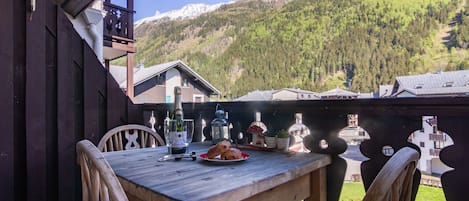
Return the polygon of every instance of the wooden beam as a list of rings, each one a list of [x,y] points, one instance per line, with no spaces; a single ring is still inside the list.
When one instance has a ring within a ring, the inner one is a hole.
[[[59,5],[68,13],[75,17],[81,12],[88,7],[88,5],[92,3],[94,1],[92,0],[56,0],[56,1],[61,3]]]
[[[117,50],[122,50],[127,52],[134,53],[136,51],[133,43],[124,44],[116,42],[112,42],[112,48],[119,49]]]
[[[128,53],[127,56],[127,84],[126,93],[128,97],[132,100],[134,98],[134,94],[133,73],[133,68],[134,54],[132,53]]]
[[[112,35],[112,37],[111,35],[112,39],[123,41],[130,42],[135,42],[135,40],[131,39],[118,36]]]

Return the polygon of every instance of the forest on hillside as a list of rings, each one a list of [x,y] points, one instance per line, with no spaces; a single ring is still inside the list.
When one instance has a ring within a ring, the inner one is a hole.
[[[256,89],[276,89],[286,87],[293,87],[315,91],[321,91],[336,87],[347,88],[353,91],[368,92],[377,91],[380,84],[392,84],[396,76],[420,73],[433,69],[434,58],[444,58],[444,70],[469,69],[469,63],[466,57],[469,40],[469,7],[461,7],[465,0],[421,0],[405,1],[383,0],[292,0],[287,3],[274,1],[239,0],[216,11],[191,20],[167,21],[141,25],[136,29],[137,49],[136,60],[148,66],[179,59],[183,61],[221,90],[228,99],[240,96]],[[445,45],[434,39],[436,33],[453,19],[457,13],[462,14],[451,34],[452,42]]]

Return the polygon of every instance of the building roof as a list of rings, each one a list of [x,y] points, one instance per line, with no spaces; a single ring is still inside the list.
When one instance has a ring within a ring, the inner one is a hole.
[[[148,80],[169,70],[173,68],[177,68],[185,73],[190,76],[194,80],[198,81],[204,86],[211,90],[215,94],[220,94],[222,93],[201,76],[180,60],[176,60],[178,61],[173,61],[165,63],[147,67],[142,66],[134,69],[134,87]],[[126,77],[126,68],[124,67],[110,66],[110,72],[119,84],[121,88],[125,89],[127,84]]]
[[[291,88],[284,88],[277,90],[257,90],[250,92],[245,95],[233,100],[234,101],[269,101],[273,100],[274,94],[284,91],[289,91],[297,94],[298,95],[305,95],[303,94],[310,95],[310,94],[313,96],[306,96],[303,98],[300,96],[297,97],[296,100],[316,100],[322,98],[338,97],[341,98],[347,97],[360,98],[374,98],[374,93],[356,93],[345,90],[338,88],[327,91],[320,93],[315,92],[306,90]],[[279,100],[295,100],[293,99],[284,99],[280,98]]]
[[[278,90],[254,90],[256,91],[249,92],[245,95],[233,100],[234,101],[268,101],[272,100],[272,94]]]
[[[393,96],[396,96],[406,91],[417,96],[446,95],[455,95],[462,94],[469,95],[469,70],[461,70],[459,71],[455,71],[432,73],[424,74],[420,75],[402,76],[397,77],[393,93]]]
[[[309,94],[314,95],[309,99],[319,99],[318,93],[311,91],[293,88],[281,88],[283,89],[273,90],[257,90],[250,92],[247,94],[238,98],[233,100],[234,101],[269,101],[273,100],[273,95],[280,92],[285,91],[289,91],[298,94]],[[302,99],[298,97],[295,99],[299,100]],[[287,100],[282,98],[278,100]]]
[[[376,98],[375,96],[377,95],[374,93],[357,93],[358,97],[357,95],[357,98],[362,99],[372,98]]]
[[[331,90],[323,92],[319,94],[321,98],[334,97],[358,97],[358,94],[356,93],[345,90],[338,88],[336,88]]]
[[[277,90],[273,93],[277,93],[281,91],[285,91],[284,90],[293,92],[297,93],[308,94],[312,94],[316,95],[319,93],[315,92],[306,90],[295,88],[285,88]]]
[[[379,97],[387,97],[391,96],[393,88],[393,85],[380,85],[379,88]]]

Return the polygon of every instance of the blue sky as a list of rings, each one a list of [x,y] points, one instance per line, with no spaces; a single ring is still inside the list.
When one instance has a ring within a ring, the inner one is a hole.
[[[136,12],[134,16],[134,20],[136,21],[142,18],[153,16],[158,9],[161,12],[165,12],[170,10],[181,9],[184,5],[192,3],[198,3],[213,4],[223,2],[228,2],[231,0],[134,0],[134,9]],[[124,7],[126,6],[126,0],[110,0],[114,4],[120,5]]]

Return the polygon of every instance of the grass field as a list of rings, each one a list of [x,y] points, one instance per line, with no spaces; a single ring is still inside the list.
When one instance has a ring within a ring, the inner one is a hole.
[[[342,201],[361,201],[364,196],[365,193],[364,188],[362,183],[356,182],[345,182],[342,191],[340,199]],[[444,196],[443,190],[440,188],[431,187],[420,185],[419,190],[417,194],[416,201],[444,201],[446,200]]]

